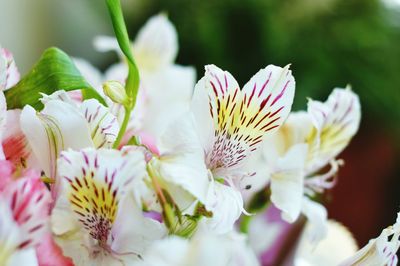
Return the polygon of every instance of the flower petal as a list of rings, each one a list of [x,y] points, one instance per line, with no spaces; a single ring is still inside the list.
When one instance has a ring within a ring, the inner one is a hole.
[[[119,202],[124,195],[129,191],[134,178],[140,178],[145,175],[145,163],[143,154],[139,152],[134,152],[124,153],[120,151],[103,149],[98,150],[90,149],[85,149],[78,152],[70,150],[62,153],[58,162],[59,166],[59,173],[63,181],[63,186],[67,195],[71,207],[82,227],[93,239],[104,245],[107,244],[113,224],[117,216],[119,208]]]
[[[13,214],[14,219],[20,228],[21,232],[21,237],[19,247],[22,248],[35,246],[40,242],[44,234],[49,231],[48,224],[51,199],[50,193],[41,181],[39,177],[25,177],[10,183],[5,189],[2,194],[4,198],[1,200],[5,200],[8,203]]]
[[[348,144],[357,131],[359,127],[361,116],[359,97],[348,88],[346,89],[334,89],[328,99],[325,103],[310,100],[308,104],[308,111],[315,127],[315,129],[308,137],[307,141],[311,147],[309,156],[310,160],[308,167],[309,172],[315,171],[326,164],[340,153]]]
[[[397,265],[398,260],[397,253],[400,246],[400,241],[399,237],[400,233],[400,214],[398,212],[396,222],[393,226],[383,229],[381,234],[376,238],[370,240],[368,244],[358,251],[352,256],[343,261],[340,266],[366,265],[389,266],[393,266]]]
[[[233,230],[235,222],[237,221],[244,210],[243,203],[243,199],[239,191],[233,187],[222,184],[218,182],[213,182],[210,187],[209,194],[206,204],[206,208],[213,213],[213,216],[204,220],[206,227],[214,233],[219,234],[224,234]]]
[[[162,133],[166,130],[167,126],[184,114],[188,113],[196,76],[194,68],[173,65],[162,69],[162,70],[146,74],[143,74],[142,88],[146,91],[145,103],[143,104],[144,110],[142,111],[144,114],[141,130],[151,135],[158,140]]]
[[[113,250],[119,253],[129,253],[142,254],[145,249],[154,241],[160,239],[168,233],[164,225],[152,219],[144,217],[141,210],[135,201],[132,195],[129,195],[121,200],[120,206],[112,233],[114,240],[112,244],[112,250]]]
[[[176,29],[168,19],[166,15],[161,13],[150,18],[138,33],[138,34],[133,44],[133,52],[137,63],[140,69],[144,71],[157,69],[172,64],[175,60],[178,50],[177,36]]]
[[[68,103],[58,100],[51,100],[46,103],[45,107],[41,113],[36,112],[31,106],[25,106],[21,114],[21,128],[28,140],[36,157],[41,165],[47,176],[54,178],[56,175],[56,161],[61,151],[70,148],[79,149],[93,146],[92,140],[89,134],[89,129],[86,121],[79,111]]]
[[[346,258],[354,254],[358,249],[356,241],[346,227],[335,221],[329,219],[327,226],[327,236],[316,245],[310,242],[308,236],[310,233],[311,227],[307,226],[301,238],[295,257],[295,265],[320,265],[333,266],[337,265]]]
[[[0,92],[0,140],[2,140],[3,136],[3,131],[4,133],[6,123],[7,115],[7,109],[6,100],[3,92],[1,90]],[[0,145],[0,160],[6,159],[3,151],[3,147],[4,146]]]
[[[96,89],[100,92],[102,93],[102,75],[100,71],[87,61],[83,59],[79,58],[73,58],[73,61],[75,65],[84,78],[88,81],[91,86]]]
[[[118,134],[119,130],[119,125],[116,117],[108,111],[108,109],[101,104],[95,99],[91,99],[83,102],[80,107],[80,111],[84,116],[87,121],[90,128],[91,136],[92,139],[96,148],[100,148],[104,147],[111,148]]]
[[[157,168],[158,168],[160,175],[165,181],[176,185],[182,188],[191,194],[202,203],[205,203],[208,191],[209,182],[207,169],[204,163],[204,155],[190,115],[187,117],[183,117],[168,127],[165,133],[161,138],[159,145],[160,153],[160,157]]]
[[[307,154],[307,144],[297,144],[290,149],[282,158],[278,159],[275,168],[271,174],[271,200],[278,209],[282,210],[282,218],[288,222],[294,222],[298,217],[300,215],[302,204],[304,180],[304,165]]]
[[[16,66],[12,53],[6,49],[0,47],[0,57],[3,57],[3,61],[4,59],[6,63],[6,75],[5,84],[3,83],[4,86],[3,89],[8,89],[15,85],[19,80],[20,78],[20,74]],[[1,73],[3,67],[0,66],[0,71]],[[1,87],[1,80],[0,82],[0,89]],[[5,63],[0,63],[0,64],[4,64]]]
[[[266,133],[275,131],[285,120],[290,110],[294,94],[294,79],[288,68],[280,68],[271,65],[260,71],[240,90],[236,81],[228,72],[224,71],[213,65],[208,65],[206,69],[205,77],[196,85],[195,94],[200,90],[206,90],[209,98],[208,109],[209,115],[213,121],[214,131],[214,137],[211,150],[209,150],[210,143],[205,147],[207,152],[207,164],[210,169],[232,169],[241,166],[250,153],[256,150],[262,141]],[[206,105],[203,100],[200,107],[194,108],[195,114],[201,122],[206,121],[205,114]],[[206,132],[205,139],[211,141],[210,132]],[[199,116],[197,110],[204,113]],[[205,123],[201,123],[207,125],[207,130],[211,127]]]
[[[310,228],[310,232],[309,237],[311,242],[316,243],[325,237],[327,233],[327,211],[325,207],[321,204],[313,201],[304,195],[302,202],[302,210],[303,214],[307,217]]]

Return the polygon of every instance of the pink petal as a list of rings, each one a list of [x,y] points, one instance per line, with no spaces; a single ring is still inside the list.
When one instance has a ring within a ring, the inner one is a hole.
[[[52,234],[46,234],[42,239],[41,243],[37,246],[36,251],[38,259],[39,265],[40,266],[55,266],[53,265],[62,266],[73,266],[73,262],[72,262],[71,258],[66,257],[64,256],[61,248],[56,244],[51,235]]]
[[[0,191],[2,191],[10,181],[13,171],[13,167],[12,163],[6,160],[1,160],[0,163]]]

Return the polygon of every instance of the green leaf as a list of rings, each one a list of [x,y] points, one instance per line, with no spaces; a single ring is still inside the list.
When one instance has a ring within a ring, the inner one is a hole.
[[[10,109],[22,108],[28,104],[38,110],[43,109],[43,104],[38,100],[42,97],[40,93],[43,93],[49,95],[58,90],[72,91],[73,90],[82,90],[83,99],[91,98],[95,98],[102,104],[106,105],[105,101],[95,89],[91,87],[89,83],[85,80],[68,55],[59,49],[53,47],[46,50],[30,72],[19,81],[16,85],[5,92],[7,103],[7,108]]]

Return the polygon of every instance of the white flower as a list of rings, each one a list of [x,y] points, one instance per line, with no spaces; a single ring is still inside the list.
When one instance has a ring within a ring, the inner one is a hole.
[[[57,242],[63,250],[65,256],[71,257],[76,265],[117,265],[132,263],[140,258],[145,248],[155,239],[161,238],[164,234],[164,229],[158,222],[144,217],[132,194],[133,181],[138,178],[142,178],[145,174],[145,161],[142,153],[138,151],[125,152],[114,150],[101,149],[97,150],[91,148],[78,151],[71,151],[63,152],[59,160],[59,174],[62,178],[62,188],[52,215],[52,228]]]
[[[335,89],[325,103],[310,100],[308,104],[308,112],[299,112],[290,114],[288,119],[284,125],[277,133],[266,140],[263,146],[263,156],[269,170],[269,178],[271,186],[271,201],[282,210],[283,218],[289,222],[294,222],[302,211],[307,215],[306,207],[310,205],[310,201],[303,202],[304,195],[314,195],[332,187],[335,183],[335,176],[341,162],[335,158],[346,146],[357,131],[359,126],[361,113],[358,96],[349,89]],[[319,223],[318,227],[323,229],[322,225],[326,219],[326,211],[319,210],[311,215],[308,209],[309,219],[314,219],[314,222]],[[326,174],[315,174],[328,163],[332,167]],[[320,237],[324,234],[322,229]],[[317,209],[323,208],[322,204]]]
[[[294,79],[288,67],[282,68],[270,65],[260,71],[241,89],[230,73],[222,70],[213,65],[207,65],[204,77],[197,83],[192,101],[193,118],[189,112],[186,117],[177,121],[167,130],[163,140],[169,143],[168,147],[161,152],[160,161],[163,168],[165,154],[170,157],[180,153],[187,155],[178,157],[184,160],[169,160],[168,165],[184,165],[208,170],[197,171],[196,177],[182,174],[172,168],[168,171],[162,171],[168,180],[182,187],[193,195],[205,205],[207,209],[216,214],[208,222],[214,232],[224,233],[232,229],[234,223],[243,211],[243,200],[237,187],[241,180],[252,174],[246,167],[247,160],[258,149],[266,134],[276,131],[289,114],[294,94]],[[191,186],[191,179],[195,179],[202,185]],[[184,159],[190,155],[190,160]],[[204,189],[208,187],[208,192]]]
[[[383,229],[381,234],[376,238],[370,240],[368,244],[358,251],[352,256],[340,263],[340,266],[370,265],[379,266],[396,266],[398,261],[397,252],[400,246],[400,242],[399,238],[400,234],[400,213],[398,213],[396,221],[394,225],[387,228]]]

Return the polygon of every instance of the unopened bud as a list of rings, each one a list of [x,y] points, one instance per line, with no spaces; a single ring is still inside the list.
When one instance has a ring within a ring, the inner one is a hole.
[[[114,102],[119,104],[126,105],[128,101],[128,98],[124,87],[120,82],[116,81],[108,81],[103,84],[103,90],[105,94],[106,95]]]

